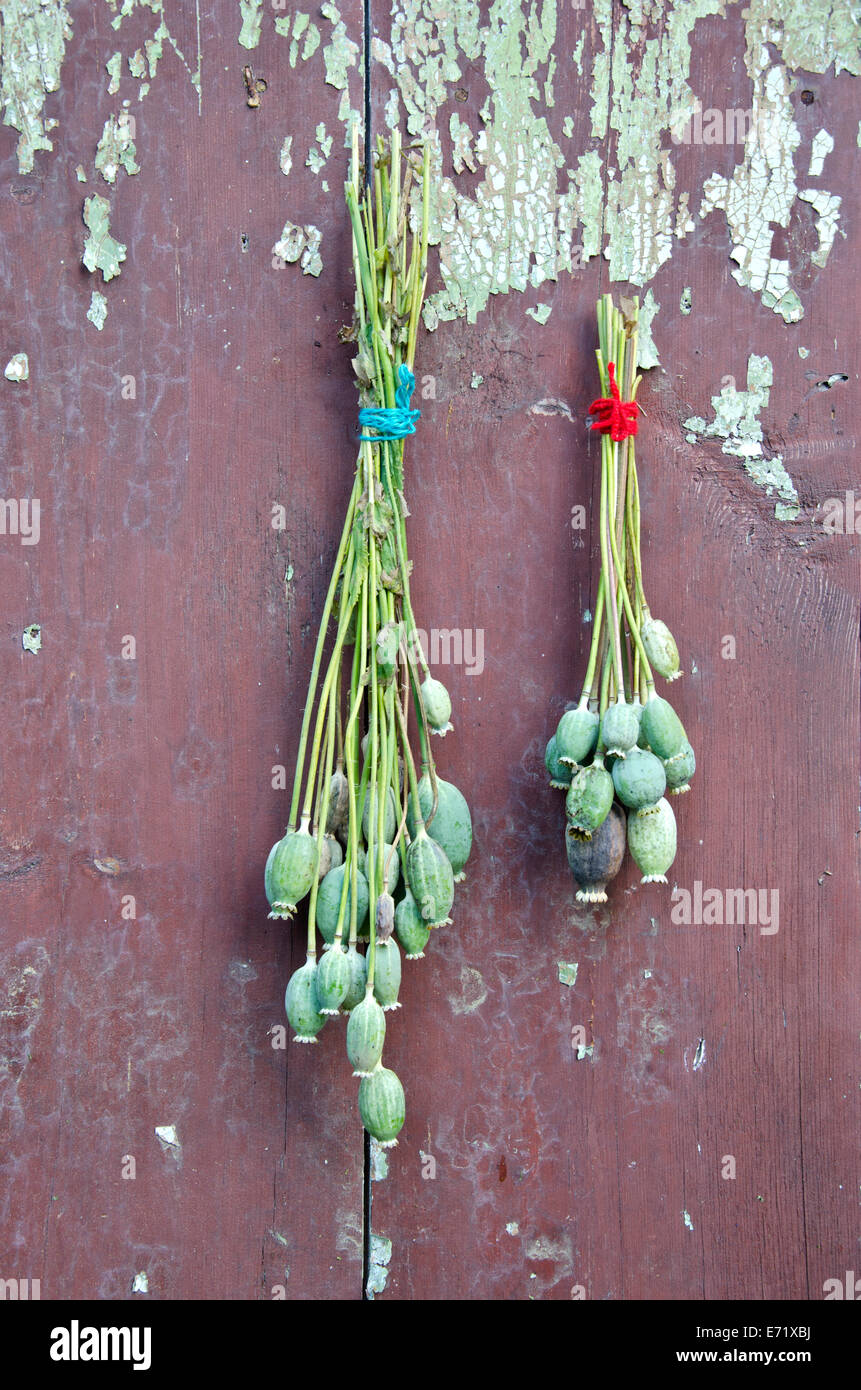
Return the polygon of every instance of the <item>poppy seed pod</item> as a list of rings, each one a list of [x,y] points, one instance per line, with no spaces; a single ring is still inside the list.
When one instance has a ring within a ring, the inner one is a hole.
[[[447,921],[454,897],[454,881],[452,867],[443,848],[421,827],[407,850],[407,876],[410,888],[424,920],[431,927],[438,926]]]
[[[590,839],[605,820],[613,803],[614,792],[613,779],[601,762],[597,761],[589,766],[581,769],[573,779],[566,797],[566,815],[571,831],[575,836]]]
[[[340,865],[343,861],[343,849],[340,843],[333,834],[326,833],[323,838],[320,850],[318,866],[318,879],[322,880],[330,870]]]
[[[271,853],[265,874],[265,885],[271,908],[269,917],[275,919],[289,918],[295,911],[297,905],[309,892],[317,873],[318,854],[316,843],[308,831],[307,824],[303,823],[299,830],[288,831]]]
[[[558,725],[555,736],[557,756],[562,763],[573,768],[585,764],[594,752],[597,742],[600,722],[597,714],[587,708],[577,708],[563,713]]]
[[[624,856],[626,840],[626,828],[625,815],[621,808],[614,804],[603,823],[593,834],[590,840],[578,838],[570,827],[566,828],[565,841],[568,863],[575,881],[578,886],[576,897],[579,902],[599,903],[607,900],[606,888],[608,883],[618,872]]]
[[[337,1014],[347,994],[350,983],[350,966],[345,951],[339,947],[334,947],[324,954],[317,967],[316,982],[317,999],[320,1013],[326,1015]]]
[[[690,780],[693,776],[696,768],[696,763],[694,751],[690,743],[686,741],[681,751],[664,764],[668,789],[674,795],[685,793],[690,789]]]
[[[657,695],[651,693],[643,710],[641,727],[651,751],[662,760],[667,760],[679,753],[686,741],[685,730],[679,718],[668,701]]]
[[[394,839],[396,828],[400,818],[397,811],[397,806],[393,789],[390,786],[387,790],[384,818],[384,829],[383,838],[389,845]],[[362,825],[365,841],[370,841],[371,795],[371,789],[368,788],[365,798],[362,817]],[[379,790],[374,799],[374,815],[373,838],[377,839],[377,820],[379,813]]]
[[[421,693],[430,731],[443,736],[453,728],[450,718],[452,709],[449,695],[445,686],[439,681],[428,675],[421,686]]]
[[[390,893],[383,893],[378,897],[375,912],[375,937],[377,944],[382,944],[391,938],[394,927],[394,917],[395,907],[394,900]]]
[[[386,1024],[383,1009],[371,993],[366,992],[364,998],[351,1011],[348,1023],[346,1044],[348,1057],[354,1068],[353,1075],[368,1076],[379,1063],[385,1038]]]
[[[320,884],[316,906],[316,925],[326,943],[330,944],[335,940],[345,875],[348,883],[345,910],[342,926],[342,935],[349,936],[352,885],[347,864],[341,864],[329,872]],[[357,930],[361,931],[367,918],[369,906],[369,892],[367,880],[362,872],[357,870]]]
[[[601,722],[601,738],[608,753],[617,755],[620,759],[624,759],[628,750],[635,746],[640,730],[641,711],[639,706],[620,701],[608,706]]]
[[[628,812],[627,833],[628,847],[643,876],[642,883],[667,882],[666,873],[675,858],[677,843],[676,821],[671,805],[664,797],[656,805],[646,811],[632,811]]]
[[[554,734],[549,741],[546,747],[544,761],[550,780],[550,786],[555,789],[567,790],[572,777],[572,769],[569,765],[562,763],[558,755],[556,735]]]
[[[657,803],[663,795],[667,784],[663,764],[652,752],[635,747],[629,751],[624,761],[620,760],[614,765],[612,775],[616,794],[624,806],[637,810]]]
[[[402,970],[400,951],[396,941],[391,939],[378,943],[375,955],[374,980],[374,996],[386,1012],[401,1007],[398,1001]]]
[[[679,654],[675,640],[670,630],[662,621],[648,614],[639,631],[651,668],[669,682],[678,679],[681,675]]]
[[[442,847],[450,861],[456,882],[464,877],[463,871],[472,847],[472,826],[469,808],[463,795],[456,786],[437,776],[437,804],[433,819],[429,820],[433,804],[433,788],[429,773],[424,772],[418,784],[419,800],[428,835]],[[415,832],[415,816],[411,798],[408,807],[407,824],[411,838]]]
[[[295,1041],[302,1043],[314,1043],[326,1020],[319,1010],[316,988],[317,963],[313,957],[309,957],[303,966],[296,970],[288,983],[285,994],[285,1008],[288,1020],[295,1033]]]
[[[394,1146],[405,1119],[405,1101],[403,1087],[397,1075],[389,1069],[380,1066],[360,1082],[358,1103],[360,1117],[366,1130],[383,1149]]]
[[[424,958],[424,950],[430,935],[430,929],[421,916],[420,910],[410,889],[407,888],[404,897],[395,909],[395,932],[408,960]]]
[[[336,768],[330,780],[329,800],[326,831],[335,834],[346,828],[349,811],[349,795],[348,780],[342,769]]]
[[[347,992],[342,1003],[342,1011],[348,1013],[365,997],[367,978],[367,959],[354,946],[350,946],[346,952],[350,976]]]

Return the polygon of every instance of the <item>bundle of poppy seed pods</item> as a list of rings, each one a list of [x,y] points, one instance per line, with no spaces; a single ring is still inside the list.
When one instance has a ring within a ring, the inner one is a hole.
[[[606,902],[606,886],[621,868],[626,844],[646,883],[663,882],[676,854],[676,820],[668,796],[687,792],[695,769],[695,755],[673,706],[655,692],[655,674],[671,683],[681,675],[678,650],[668,626],[651,615],[643,587],[640,539],[640,509],[635,450],[637,427],[637,340],[638,300],[624,301],[620,310],[606,294],[598,303],[598,364],[603,395],[590,406],[591,428],[601,431],[600,547],[601,562],[589,659],[579,703],[565,712],[546,748],[545,761],[551,786],[566,791],[566,851],[580,902]]]
[[[370,1135],[385,1147],[395,1144],[406,1114],[403,1088],[395,1072],[381,1065],[387,1013],[400,1007],[401,950],[409,961],[422,958],[432,930],[450,921],[455,882],[461,878],[473,842],[469,807],[458,789],[437,775],[430,737],[450,731],[451,702],[443,684],[431,676],[419,641],[411,603],[404,490],[404,441],[420,412],[409,408],[417,330],[427,278],[429,156],[404,155],[396,131],[388,145],[379,139],[370,180],[362,193],[356,133],[346,197],[352,228],[356,293],[354,326],[340,336],[358,345],[354,366],[359,385],[361,440],[352,495],[325,603],[303,716],[288,828],[270,852],[264,877],[271,918],[289,919],[307,897],[307,957],[288,983],[284,1005],[297,1042],[313,1043],[330,1017],[347,1015],[346,1051],[359,1082],[359,1117]],[[411,746],[411,711],[416,725],[421,777]],[[321,671],[331,625],[335,631],[322,680]]]

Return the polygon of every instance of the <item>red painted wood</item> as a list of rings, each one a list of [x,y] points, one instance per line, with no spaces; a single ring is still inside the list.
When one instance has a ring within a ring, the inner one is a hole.
[[[328,164],[329,200],[303,162],[319,119],[337,133],[338,92],[288,62],[289,44],[266,25],[258,50],[239,50],[237,7],[221,2],[202,18],[203,114],[181,63],[168,51],[148,97],[134,108],[141,173],[111,192],[113,231],[130,249],[101,335],[84,319],[94,281],[80,267],[83,187],[73,170],[91,159],[112,99],[102,65],[116,45],[103,6],[79,4],[61,92],[48,100],[61,125],[30,179],[17,175],[13,131],[0,131],[3,351],[30,353],[31,381],[1,384],[3,497],[41,498],[40,544],[0,536],[4,742],[0,810],[0,1277],[40,1278],[43,1298],[130,1298],[134,1275],[147,1272],[150,1298],[360,1298],[363,1142],[337,1024],[312,1048],[270,1046],[301,939],[266,921],[261,866],[286,817],[286,793],[271,790],[272,765],[292,762],[317,622],[350,484],[355,403],[348,350],[336,340],[353,296],[338,149]],[[544,785],[542,747],[584,671],[597,565],[596,537],[571,530],[571,506],[594,503],[597,444],[585,434],[584,408],[594,396],[594,305],[607,280],[597,263],[539,294],[496,299],[474,327],[446,324],[420,342],[417,371],[437,379],[407,460],[416,610],[421,626],[483,632],[485,669],[438,668],[453,694],[455,732],[439,747],[439,769],[469,796],[477,841],[453,922],[406,975],[386,1054],[407,1085],[407,1126],[372,1194],[372,1230],[394,1242],[385,1298],[600,1298],[820,1298],[823,1280],[854,1266],[857,1087],[852,1071],[858,914],[858,552],[856,536],[825,537],[811,507],[852,487],[858,364],[849,299],[853,246],[838,237],[827,268],[809,278],[802,329],[790,330],[730,280],[726,231],[715,217],[655,280],[663,369],[644,382],[640,458],[648,592],[678,637],[687,675],[673,689],[701,765],[681,808],[677,884],[779,889],[780,932],[672,925],[669,889],[643,888],[627,864],[604,911],[577,908],[563,857],[561,800]],[[742,379],[751,350],[773,359],[776,385],[762,423],[799,486],[805,516],[790,526],[720,447],[686,444],[680,421],[704,413],[724,371]],[[805,141],[824,123],[837,139],[828,166],[852,228],[850,78],[825,77],[797,116]],[[322,227],[322,278],[271,268],[270,251],[287,217]],[[705,61],[727,84],[727,105],[747,104],[725,52],[740,30],[713,28]],[[245,105],[244,63],[269,83],[256,112]],[[684,152],[705,174],[735,151]],[[533,412],[546,397],[567,401],[575,420]],[[487,93],[468,77],[462,114],[475,114]],[[154,1127],[176,1125],[182,1152],[163,1151]],[[21,631],[41,622],[43,651],[22,652]],[[194,52],[194,15],[177,19],[179,46]],[[293,132],[294,170],[284,181],[276,156]],[[581,1024],[595,1052],[578,1062],[571,1030]],[[544,328],[523,316],[538,299],[554,304]],[[289,507],[286,534],[269,526],[274,501]],[[573,989],[558,983],[558,961],[579,963]],[[339,7],[358,42],[362,6]],[[811,231],[800,219],[788,238],[792,256]],[[693,286],[693,315],[676,313],[683,286]],[[850,379],[828,391],[812,389],[835,371]],[[721,660],[724,635],[736,636],[737,660]],[[137,660],[122,660],[123,636],[136,637]],[[736,1180],[720,1177],[724,1155],[736,1156]]]

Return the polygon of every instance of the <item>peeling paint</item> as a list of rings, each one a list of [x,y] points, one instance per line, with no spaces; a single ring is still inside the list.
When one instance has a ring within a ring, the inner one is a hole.
[[[358,64],[359,46],[348,37],[346,26],[336,6],[332,2],[321,5],[320,14],[329,21],[332,27],[331,37],[323,50],[326,82],[337,89],[346,91],[348,87],[348,68]]]
[[[541,325],[546,324],[552,312],[552,306],[545,304],[540,304],[536,306],[531,306],[526,309],[526,314],[531,317]]]
[[[98,144],[95,159],[95,169],[99,171],[106,182],[111,185],[115,184],[119,171],[123,170],[131,176],[140,172],[140,167],[136,161],[136,150],[127,113],[122,111],[118,116],[112,114],[105,123],[102,136]]]
[[[384,1180],[388,1175],[388,1156],[386,1150],[371,1136],[370,1141],[370,1177],[372,1182]]]
[[[479,372],[473,371],[470,382],[471,389],[478,390],[484,381],[484,377]]]
[[[687,1210],[684,1210],[682,1214],[685,1227],[689,1230],[693,1231],[694,1229],[693,1223],[690,1215]]]
[[[460,997],[449,995],[449,1004],[455,1014],[473,1013],[487,999],[487,989],[482,976],[478,970],[470,966],[462,965],[460,977],[461,993]]]
[[[699,1038],[692,1064],[693,1071],[697,1071],[705,1064],[706,1058],[706,1046],[704,1038]]]
[[[824,190],[806,189],[799,192],[799,198],[812,206],[817,215],[815,224],[818,237],[818,248],[811,255],[811,262],[823,269],[826,264],[838,229],[839,211],[841,204],[841,198]]]
[[[308,224],[303,227],[288,221],[283,228],[280,239],[272,248],[272,254],[289,263],[299,262],[303,273],[318,277],[322,269],[322,261],[320,253],[322,234],[314,225]]]
[[[147,1294],[149,1290],[148,1274],[143,1271],[135,1274],[132,1284],[131,1293]]]
[[[655,344],[652,333],[652,324],[661,306],[655,299],[652,290],[648,289],[639,308],[638,321],[638,369],[647,370],[660,365],[658,350]]]
[[[797,491],[785,468],[781,455],[765,458],[763,448],[763,434],[758,412],[768,406],[774,370],[769,357],[751,354],[748,362],[746,391],[737,390],[732,380],[711,398],[715,417],[709,424],[702,417],[691,417],[684,421],[684,428],[697,437],[722,439],[722,452],[740,458],[748,475],[770,495],[776,493],[778,498],[774,514],[780,519],[791,520],[798,516],[800,507]]]
[[[383,1292],[386,1286],[392,1253],[392,1243],[390,1239],[376,1235],[372,1233],[370,1237],[369,1266],[368,1276],[366,1284],[366,1295],[369,1300],[373,1300],[375,1294]]]
[[[692,288],[688,286],[683,289],[679,306],[681,314],[686,315],[690,315],[692,308]]]
[[[823,172],[825,158],[834,148],[834,139],[825,129],[820,129],[817,133],[812,142],[808,173],[808,177],[819,177]]]
[[[315,134],[316,144],[311,147],[305,164],[317,175],[327,161],[331,153],[333,142],[333,136],[327,135],[325,123],[321,122],[317,125]]]
[[[247,49],[254,49],[258,45],[261,34],[262,18],[262,0],[239,0],[240,17],[242,24],[238,42]]]
[[[291,16],[276,16],[275,21],[275,29],[277,33],[290,39],[289,61],[291,68],[295,68],[298,61],[305,62],[318,50],[321,40],[320,29],[311,21],[308,13],[298,12]],[[300,41],[302,41],[301,55],[299,49]]]
[[[105,67],[110,79],[110,81],[107,89],[108,95],[115,95],[119,90],[121,77],[122,53],[118,49],[106,63]]]
[[[159,62],[163,56],[165,40],[180,60],[197,92],[199,115],[202,108],[202,81],[199,0],[195,0],[197,62],[193,70],[169,29],[164,12],[164,0],[123,0],[122,9],[110,22],[115,30],[120,28],[124,19],[138,9],[147,8],[160,19],[157,27],[143,45],[126,59],[129,74],[139,82],[138,101],[142,100],[150,89],[150,83],[156,75]],[[115,11],[117,0],[105,0],[110,8]]]
[[[560,983],[569,987],[573,987],[576,983],[579,968],[579,964],[559,961],[557,965],[558,979]]]
[[[113,238],[109,232],[110,206],[107,200],[96,194],[84,201],[83,220],[90,233],[85,242],[82,259],[86,269],[93,273],[99,269],[105,282],[120,274],[120,265],[126,258],[126,246]]]
[[[67,45],[72,36],[72,25],[65,0],[1,0],[0,5],[0,54],[3,60],[0,75],[0,101],[4,109],[4,123],[20,132],[17,147],[18,170],[22,175],[33,171],[36,151],[54,149],[48,133],[57,125],[56,119],[44,116],[47,95],[59,90],[61,70]]]
[[[35,654],[39,652],[42,646],[41,627],[38,623],[34,623],[27,626],[24,630],[22,636],[22,646],[24,650]]]
[[[285,137],[281,149],[279,159],[279,164],[282,172],[285,176],[289,175],[292,168],[292,149],[293,137],[289,135]]]
[[[4,375],[7,380],[14,382],[22,382],[29,379],[29,359],[26,353],[21,352],[13,355],[7,363],[4,370]]]

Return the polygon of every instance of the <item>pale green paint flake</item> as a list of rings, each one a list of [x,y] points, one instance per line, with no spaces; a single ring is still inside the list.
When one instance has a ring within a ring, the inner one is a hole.
[[[799,358],[806,360],[809,356],[809,349],[804,346],[799,346],[797,350]]]
[[[281,36],[290,38],[289,61],[291,68],[295,68],[298,61],[307,62],[319,48],[321,41],[321,34],[317,25],[311,22],[309,14],[297,11],[294,16],[276,16],[274,23],[275,30]]]
[[[552,311],[552,306],[548,304],[540,304],[536,306],[531,306],[526,309],[526,314],[531,317],[541,325],[546,324]]]
[[[250,50],[256,48],[260,40],[262,21],[262,0],[239,0],[239,6],[242,25],[239,37],[239,43],[245,48]]]
[[[27,354],[22,352],[13,355],[6,365],[4,371],[5,378],[12,382],[22,382],[29,379],[29,362]]]
[[[106,63],[105,67],[110,79],[110,81],[107,89],[108,95],[115,95],[119,90],[121,75],[122,55],[120,51],[116,51]]]
[[[566,116],[563,121],[563,133],[565,137],[569,139],[573,138],[574,132],[574,124],[573,117],[569,116]]]
[[[560,983],[569,987],[573,987],[576,983],[580,964],[560,961],[557,964],[558,979]]]
[[[684,421],[683,427],[699,437],[722,439],[722,452],[738,457],[752,480],[765,489],[767,495],[777,497],[775,516],[781,520],[793,520],[799,515],[800,505],[796,488],[785,468],[781,455],[765,458],[763,447],[763,432],[759,417],[760,411],[768,406],[773,378],[773,369],[769,357],[751,354],[748,362],[746,391],[739,391],[731,379],[712,400],[714,419],[709,423],[700,417],[692,417]]]
[[[85,183],[87,182],[87,175],[83,165],[79,164],[76,167],[76,177],[78,182]]]
[[[54,149],[48,133],[57,125],[56,119],[44,116],[47,94],[59,91],[61,70],[67,45],[72,36],[72,26],[66,0],[0,0],[0,102],[4,110],[3,123],[20,132],[17,147],[18,173],[32,173],[36,151]]]
[[[392,88],[389,93],[384,112],[384,117],[386,125],[389,130],[393,130],[399,126],[400,122],[400,103],[399,94],[396,88]]]
[[[838,229],[839,213],[841,205],[841,198],[824,190],[806,189],[799,192],[799,199],[810,204],[816,213],[816,229],[818,237],[818,247],[811,255],[811,262],[821,268],[825,267]]]
[[[583,76],[583,69],[582,65],[584,45],[586,36],[584,31],[580,36],[572,55],[572,60],[577,69],[579,75]]]
[[[25,651],[36,654],[40,651],[42,646],[41,627],[38,623],[28,624],[22,634],[22,646]]]
[[[476,173],[476,166],[473,148],[473,133],[467,124],[454,111],[450,118],[450,135],[452,147],[452,162],[455,174],[461,174],[465,166],[472,173]]]
[[[327,134],[325,124],[321,121],[316,128],[316,144],[310,148],[306,164],[316,175],[323,168],[331,153],[333,142],[333,137]]]
[[[326,79],[327,83],[340,91],[348,88],[348,68],[358,64],[359,46],[348,37],[346,25],[342,19],[338,8],[332,3],[326,3],[321,6],[320,14],[327,19],[332,27],[332,36],[323,51]]]
[[[318,277],[322,270],[322,259],[320,253],[322,234],[315,225],[302,226],[288,221],[284,226],[280,239],[272,248],[272,254],[287,263],[299,263],[303,273]]]
[[[861,74],[861,30],[857,5],[839,0],[749,0],[748,24],[768,25],[767,41],[773,45],[788,67],[824,74],[833,63],[837,75],[844,70],[857,76]]]
[[[370,1237],[369,1250],[369,1269],[365,1289],[366,1297],[372,1301],[375,1294],[383,1292],[386,1286],[392,1253],[392,1240],[372,1233]]]
[[[690,315],[692,308],[692,291],[690,286],[683,289],[680,299],[680,311],[682,315]]]
[[[136,147],[132,138],[127,113],[122,111],[119,116],[111,115],[105,123],[102,136],[97,147],[94,166],[108,184],[114,185],[118,174],[122,169],[131,176],[140,172],[140,167],[136,161]]]
[[[84,200],[83,219],[89,233],[86,239],[82,258],[84,266],[91,272],[101,271],[103,280],[107,281],[120,274],[120,265],[126,258],[126,246],[113,238],[109,232],[110,206],[107,200],[96,194]]]
[[[484,377],[477,372],[473,372],[471,378],[470,385],[473,390],[478,390],[484,381]]]
[[[638,369],[646,370],[660,365],[659,354],[652,335],[652,326],[654,319],[660,308],[660,304],[655,299],[651,289],[648,289],[639,308],[638,321]]]
[[[808,177],[819,177],[823,173],[825,157],[834,149],[834,139],[825,129],[820,129],[812,141],[808,173]]]
[[[101,331],[103,329],[107,314],[107,298],[97,290],[93,290],[91,298],[91,304],[86,316],[88,320],[94,324],[97,330]]]
[[[292,152],[293,136],[286,136],[282,145],[279,157],[279,164],[282,172],[285,176],[289,175],[292,168]]]

